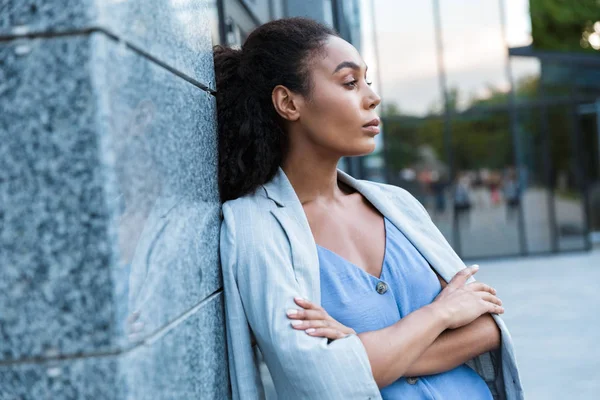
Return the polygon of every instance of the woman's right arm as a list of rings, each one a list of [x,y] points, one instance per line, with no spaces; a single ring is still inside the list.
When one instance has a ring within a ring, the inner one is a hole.
[[[313,337],[292,328],[285,312],[295,306],[294,297],[308,297],[306,293],[299,284],[292,262],[289,243],[280,225],[271,215],[250,206],[239,205],[234,208],[225,203],[223,207],[224,220],[221,229],[220,250],[225,292],[229,360],[234,398],[253,399],[261,397],[255,388],[258,380],[254,369],[248,327],[252,330],[272,377],[279,396],[288,399],[380,399],[380,393],[374,380],[365,348],[356,334],[330,342],[325,338]]]
[[[503,313],[499,300],[492,293],[493,289],[482,283],[478,282],[466,284],[467,280],[476,272],[477,268],[472,267],[463,269],[455,276],[439,295],[434,302],[409,314],[396,323],[386,328],[380,330],[362,333],[358,335],[367,351],[374,377],[379,387],[385,387],[406,374],[409,369],[433,343],[445,329],[455,329],[468,324],[486,313]]]

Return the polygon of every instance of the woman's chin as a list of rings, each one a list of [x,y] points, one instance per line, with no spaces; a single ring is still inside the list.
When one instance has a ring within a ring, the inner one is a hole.
[[[375,150],[376,146],[376,144],[374,138],[368,138],[360,142],[360,145],[358,142],[357,145],[353,147],[351,154],[346,155],[348,156],[360,156],[367,155],[371,153]]]

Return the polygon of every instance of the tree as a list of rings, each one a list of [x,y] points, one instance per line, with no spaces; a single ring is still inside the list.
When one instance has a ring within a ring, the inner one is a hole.
[[[574,1],[560,0],[530,0],[530,10],[532,25],[533,46],[537,48],[547,50],[586,52],[596,52],[600,47],[600,41],[595,49],[592,45],[595,39],[590,40],[589,36],[595,32],[594,23],[600,20],[600,6],[597,0],[578,0]],[[600,40],[600,34],[597,39]]]

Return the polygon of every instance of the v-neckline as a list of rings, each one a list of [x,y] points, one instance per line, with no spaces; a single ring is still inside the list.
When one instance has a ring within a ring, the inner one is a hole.
[[[379,281],[383,280],[383,276],[386,263],[387,256],[388,250],[388,220],[384,215],[384,232],[385,236],[384,245],[384,254],[383,258],[380,272],[380,276],[378,277],[368,272],[363,268],[351,262],[337,253],[329,249],[318,244],[316,246],[332,254],[346,263],[359,270],[370,277]]]

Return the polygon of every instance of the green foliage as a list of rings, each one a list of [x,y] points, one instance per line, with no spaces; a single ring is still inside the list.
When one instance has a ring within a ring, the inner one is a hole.
[[[453,88],[449,91],[449,103],[452,114],[452,149],[456,171],[486,167],[486,168],[501,169],[513,163],[513,150],[508,109],[508,93],[490,86],[490,95],[484,99],[473,99],[465,112],[459,114],[457,107],[460,97],[459,89]],[[432,150],[437,160],[445,162],[446,154],[444,144],[444,126],[441,107],[437,105],[432,106],[428,116],[419,118],[403,115],[394,103],[387,105],[383,113],[388,160],[391,169],[397,171],[422,161],[420,151],[424,147]],[[536,75],[523,78],[517,82],[516,90],[518,98],[527,98],[536,96],[539,79]],[[496,112],[482,111],[493,105],[506,105]]]
[[[486,99],[473,99],[465,112],[458,112],[454,107],[452,118],[452,136],[451,149],[453,154],[455,171],[484,168],[500,170],[514,163],[513,145],[508,100],[508,93],[490,87],[490,94]],[[424,163],[422,149],[427,148],[440,163],[447,165],[444,137],[444,119],[439,109],[422,118],[401,114],[399,107],[387,105],[383,115],[388,166],[394,173],[408,167],[417,168]],[[542,110],[537,108],[519,108],[517,115],[522,160],[531,172],[531,179],[538,182],[544,181],[546,177],[542,175],[544,155],[542,128]],[[554,106],[547,109],[548,133],[554,177],[557,171],[573,172],[570,137],[571,130],[570,107]],[[517,100],[522,101],[536,96],[539,83],[538,76],[529,76],[519,80],[516,85]],[[451,98],[456,100],[450,104],[455,104],[460,95],[457,90],[451,90]],[[495,111],[489,111],[490,106],[496,106]]]
[[[589,33],[593,32],[593,24],[600,19],[600,3],[596,0],[530,0],[530,10],[532,25],[533,46],[537,48],[547,50],[596,52],[583,37],[585,32]]]
[[[383,117],[395,116],[399,116],[402,114],[397,104],[393,102],[387,103],[383,103],[382,114]]]

